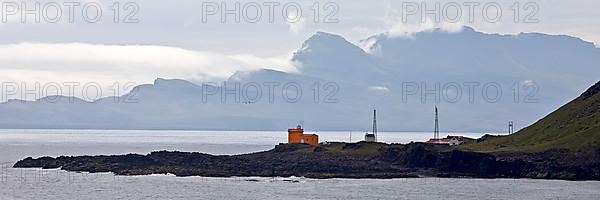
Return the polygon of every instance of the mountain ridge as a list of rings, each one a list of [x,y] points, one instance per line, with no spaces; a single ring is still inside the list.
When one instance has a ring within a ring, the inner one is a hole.
[[[143,84],[117,99],[136,99],[136,103],[114,103],[114,97],[106,97],[93,103],[41,106],[30,103],[14,101],[0,105],[0,128],[30,127],[63,128],[81,127],[111,129],[159,129],[284,130],[302,120],[316,130],[368,130],[372,108],[377,107],[380,114],[381,130],[431,130],[432,109],[436,104],[440,109],[441,131],[451,133],[459,131],[497,133],[505,129],[505,121],[515,121],[517,128],[525,126],[568,101],[570,96],[578,95],[590,82],[598,80],[594,75],[600,73],[597,65],[600,61],[600,50],[579,41],[560,36],[549,37],[532,34],[519,38],[481,33],[467,27],[461,33],[429,32],[416,35],[412,38],[384,38],[379,41],[385,57],[367,52],[339,35],[319,32],[309,38],[294,54],[292,61],[302,65],[297,72],[285,72],[274,70],[243,71],[233,74],[225,82],[228,88],[233,88],[232,82],[242,83],[241,87],[253,82],[262,85],[262,99],[255,103],[248,100],[243,90],[238,96],[224,95],[231,99],[239,97],[239,102],[229,101],[223,102],[220,93],[203,98],[203,82],[158,78],[151,84]],[[485,101],[481,87],[494,82],[502,87],[501,99],[496,102]],[[406,95],[405,83],[417,85],[417,89],[432,89],[439,82],[438,96],[416,94]],[[299,94],[293,91],[283,91],[282,86],[294,83],[301,87],[301,100],[297,102],[286,101],[281,94]],[[278,82],[273,102],[269,100],[266,87],[262,84],[270,81]],[[463,83],[479,83],[473,94],[474,101],[470,103],[468,90]],[[463,94],[458,102],[447,101],[448,94]],[[532,94],[537,103],[523,103],[526,96]],[[537,83],[536,91],[523,87],[529,83]],[[457,83],[461,88],[443,88],[450,83]],[[511,89],[515,83],[520,90],[516,96]],[[457,39],[463,42],[460,46],[456,46]],[[431,37],[440,43],[430,43]],[[215,89],[222,90],[220,82]],[[111,115],[120,117],[107,119]]]

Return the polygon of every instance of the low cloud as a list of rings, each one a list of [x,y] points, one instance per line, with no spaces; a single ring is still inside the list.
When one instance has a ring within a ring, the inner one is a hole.
[[[299,20],[295,21],[288,22],[289,27],[289,31],[296,34],[301,32],[304,31],[305,27],[305,21],[304,17],[298,16],[298,13],[296,12],[288,12],[288,19],[294,19],[299,18],[297,19]]]
[[[403,10],[401,5],[397,4],[398,2],[390,1],[386,7],[384,20],[383,19],[387,35],[391,37],[412,37],[415,33],[434,30],[439,29],[443,31],[452,32],[460,32],[465,25],[463,21],[465,17],[461,15],[460,19],[456,20],[456,22],[452,22],[441,19],[438,22],[430,17],[422,17],[419,11],[417,15],[403,15]]]
[[[289,62],[289,55],[285,55],[267,58],[260,57],[249,54],[242,54],[230,55],[206,51],[196,51],[173,47],[163,46],[137,45],[106,45],[79,43],[20,43],[16,44],[0,45],[0,79],[4,82],[28,83],[69,82],[95,82],[107,87],[116,82],[125,83],[129,82],[144,83],[152,82],[156,77],[175,78],[198,81],[217,81],[226,79],[236,71],[248,71],[266,68],[284,71],[295,71],[295,67]]]
[[[436,23],[435,21],[430,18],[426,18],[425,22],[407,22],[405,23],[401,21],[397,22],[398,21],[392,21],[387,23],[387,29],[386,34],[392,37],[412,37],[415,33],[427,31],[431,31],[437,29],[444,31],[451,32],[459,32],[463,29],[464,25],[462,22],[458,22],[454,23],[442,21],[440,23]]]
[[[389,88],[384,86],[372,86],[368,88],[369,90],[373,91],[377,91],[388,92],[389,90]]]

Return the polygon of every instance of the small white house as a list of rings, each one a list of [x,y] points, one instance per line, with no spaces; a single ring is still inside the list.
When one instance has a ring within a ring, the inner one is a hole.
[[[448,142],[449,146],[457,146],[463,143],[463,140],[459,140],[458,137],[452,137]]]
[[[450,146],[456,146],[460,145],[464,142],[464,138],[461,136],[448,136],[445,138],[432,138],[425,143],[436,144],[447,144]]]
[[[369,142],[376,142],[376,139],[375,134],[369,133],[365,133],[365,137],[364,141]]]

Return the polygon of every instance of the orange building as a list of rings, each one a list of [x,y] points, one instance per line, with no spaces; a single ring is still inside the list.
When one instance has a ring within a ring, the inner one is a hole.
[[[299,124],[297,127],[292,129],[288,129],[288,143],[290,144],[297,143],[308,144],[314,146],[319,146],[319,142],[318,135],[314,134],[304,134],[302,128]]]

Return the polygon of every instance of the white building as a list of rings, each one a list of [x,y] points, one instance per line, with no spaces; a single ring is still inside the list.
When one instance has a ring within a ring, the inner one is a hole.
[[[376,139],[375,134],[369,133],[365,133],[365,137],[364,141],[369,142],[376,142]]]
[[[449,146],[457,146],[463,143],[463,141],[461,137],[460,141],[458,137],[452,137],[448,142]]]

